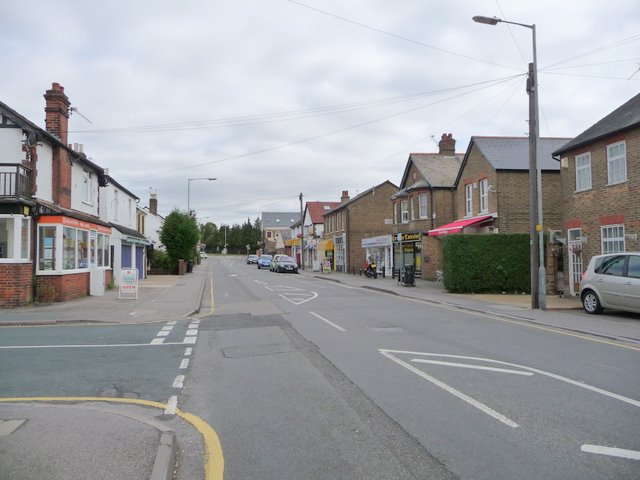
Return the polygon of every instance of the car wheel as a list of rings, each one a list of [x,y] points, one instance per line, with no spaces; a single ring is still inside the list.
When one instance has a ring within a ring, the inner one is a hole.
[[[582,300],[583,306],[586,312],[590,314],[597,314],[601,313],[603,309],[601,305],[600,301],[596,293],[591,290],[586,290],[582,296]]]

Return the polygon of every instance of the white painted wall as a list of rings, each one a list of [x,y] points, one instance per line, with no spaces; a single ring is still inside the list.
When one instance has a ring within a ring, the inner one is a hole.
[[[38,157],[37,166],[36,189],[35,197],[49,202],[53,202],[53,149],[50,144],[42,142],[42,144],[38,144],[37,151]]]
[[[26,158],[25,152],[22,151],[22,143],[23,137],[21,128],[0,128],[0,163],[7,163],[20,164],[22,160]]]

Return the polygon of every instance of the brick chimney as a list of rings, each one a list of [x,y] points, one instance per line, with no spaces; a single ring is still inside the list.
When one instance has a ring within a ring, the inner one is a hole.
[[[149,208],[149,212],[152,214],[157,216],[157,210],[158,204],[157,193],[153,192],[151,194],[150,192]]]
[[[45,111],[46,115],[45,121],[46,125],[46,130],[50,133],[59,138],[62,144],[67,145],[68,138],[68,123],[70,102],[68,98],[64,93],[64,89],[59,83],[53,83],[51,89],[46,91],[44,97],[46,101]],[[58,145],[54,145],[52,163],[52,199],[54,203],[65,208],[71,208],[71,196],[72,170],[71,159],[69,151]]]
[[[349,193],[347,190],[344,190],[343,192],[342,190],[341,203],[343,203],[343,204],[349,201],[350,200]]]
[[[443,134],[439,143],[439,155],[448,155],[452,156],[455,155],[455,145],[456,141],[453,138],[451,133],[447,134]]]
[[[47,131],[59,138],[62,143],[67,145],[68,139],[68,123],[70,108],[70,101],[64,92],[64,88],[58,83],[52,83],[52,88],[46,91],[44,97],[46,101],[46,105],[45,109],[46,115],[45,122]]]

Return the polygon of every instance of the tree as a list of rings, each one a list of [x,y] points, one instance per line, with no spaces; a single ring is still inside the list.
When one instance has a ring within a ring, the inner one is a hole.
[[[166,248],[168,254],[171,259],[174,269],[177,269],[178,264],[178,260],[183,259],[190,262],[194,259],[196,247],[199,239],[199,230],[196,222],[194,218],[177,210],[173,210],[165,219],[163,227],[160,234],[160,239],[162,243]]]

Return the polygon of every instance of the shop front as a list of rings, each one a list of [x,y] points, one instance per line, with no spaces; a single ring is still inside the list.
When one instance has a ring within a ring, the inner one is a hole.
[[[42,215],[37,218],[36,263],[36,293],[38,301],[64,301],[91,294],[100,294],[104,292],[104,286],[111,281],[110,258],[110,237],[113,230],[108,226],[63,215]]]
[[[410,233],[398,233],[392,235],[393,251],[393,277],[400,274],[401,269],[409,267],[413,268],[416,277],[422,277],[422,257],[421,253],[422,247],[422,234],[419,232],[414,232]]]
[[[365,252],[365,259],[369,259],[376,264],[378,274],[384,277],[390,277],[393,275],[394,267],[392,251],[392,235],[384,235],[367,238],[363,238],[361,241],[361,245]]]

